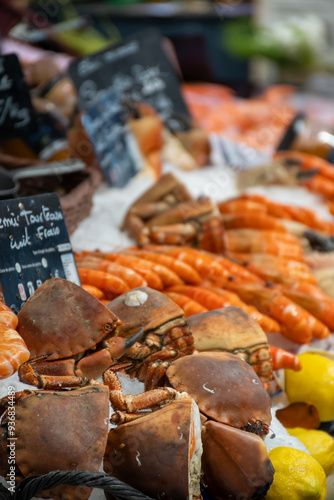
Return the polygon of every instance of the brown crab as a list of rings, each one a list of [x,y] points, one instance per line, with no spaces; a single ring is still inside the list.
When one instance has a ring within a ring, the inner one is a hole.
[[[113,370],[126,373],[144,383],[146,390],[164,385],[165,373],[171,361],[181,356],[192,354],[195,350],[193,336],[181,308],[163,294],[148,287],[139,287],[121,295],[107,305],[108,309],[123,322],[117,329],[117,336],[128,338],[141,326],[144,331],[141,341],[134,344],[125,354],[112,364]]]
[[[104,460],[104,468],[105,472],[131,485],[152,498],[163,498],[177,500],[192,499],[201,499],[200,486],[202,445],[201,440],[201,425],[198,407],[191,398],[180,398],[164,407],[141,418],[110,430]]]
[[[184,185],[171,174],[166,174],[152,187],[139,198],[130,208],[124,220],[122,229],[127,230],[130,235],[135,238],[140,247],[151,243],[194,246],[205,250],[217,253],[222,253],[224,249],[224,230],[221,215],[217,205],[208,198],[203,197],[195,200],[189,193]]]
[[[259,377],[265,388],[268,389],[271,381],[273,380],[273,367],[272,360],[267,338],[264,332],[256,321],[240,307],[231,306],[215,310],[190,316],[187,320],[192,330],[195,342],[195,346],[198,351],[224,351],[233,353],[251,365]]]
[[[9,480],[15,476],[16,480],[21,480],[25,477],[37,474],[44,474],[57,470],[85,470],[93,472],[99,472],[107,441],[109,413],[108,388],[101,384],[72,390],[62,391],[26,391],[15,394],[15,428],[12,424],[11,404],[3,416],[0,427],[0,453],[5,457],[4,461],[0,460],[1,467],[0,474]],[[45,498],[76,500],[87,500],[91,494],[92,488],[63,485],[43,492]]]
[[[35,385],[41,388],[59,388],[59,384],[75,387],[86,385],[88,379],[97,378],[142,335],[142,330],[130,339],[126,339],[115,336],[116,329],[121,325],[121,321],[97,299],[80,287],[69,281],[59,278],[53,278],[43,283],[29,299],[18,314],[18,325],[17,329],[29,347],[31,355],[30,360],[22,365],[19,370],[20,377],[24,382]]]
[[[179,397],[180,392],[186,392],[197,403],[201,413],[203,450],[202,467],[204,475],[203,483],[214,499],[232,498],[236,499],[242,493],[245,499],[250,499],[255,494],[266,491],[272,482],[274,472],[263,441],[260,437],[268,433],[271,420],[271,401],[254,370],[246,363],[235,355],[227,352],[211,352],[181,357],[171,363],[166,373],[170,387],[163,387],[142,393],[136,396],[124,395],[116,374],[110,369],[103,374],[104,382],[110,387],[110,399],[115,412],[112,416],[113,423],[125,425],[126,430],[137,419],[141,420],[142,410],[149,408],[154,409]],[[167,434],[172,431],[168,427]]]

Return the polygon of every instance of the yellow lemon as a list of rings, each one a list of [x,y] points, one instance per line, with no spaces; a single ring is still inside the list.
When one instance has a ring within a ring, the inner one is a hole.
[[[275,470],[274,479],[266,496],[266,500],[325,500],[327,491],[326,488],[326,476],[324,470],[316,460],[306,452],[292,448],[286,447],[278,447],[269,451],[269,457]]]
[[[327,476],[334,471],[334,440],[332,436],[325,431],[317,430],[310,430],[298,427],[291,429],[287,429],[290,435],[297,437],[301,441],[311,454],[319,463],[323,468]]]
[[[290,403],[297,402],[308,402],[314,404],[318,410],[320,421],[324,422],[329,421],[334,419],[334,362],[326,357],[316,353],[306,352],[298,355],[302,365],[302,369],[299,372],[287,369],[285,371],[285,390]]]

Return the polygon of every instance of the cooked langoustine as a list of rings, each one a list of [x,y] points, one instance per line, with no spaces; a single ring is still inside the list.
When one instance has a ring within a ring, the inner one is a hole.
[[[316,278],[312,272],[310,267],[305,263],[288,259],[283,256],[276,256],[271,254],[259,253],[229,253],[228,256],[239,261],[241,265],[264,280],[265,281],[272,281],[276,283],[283,283],[306,282],[312,284],[316,284]]]
[[[284,225],[276,218],[273,216],[268,214],[261,210],[252,210],[249,212],[238,212],[226,214],[222,215],[222,219],[224,227],[228,230],[233,229],[242,229],[246,228],[262,230],[271,230],[284,233],[288,232]]]
[[[331,232],[333,231],[333,227],[332,223],[321,219],[313,210],[308,208],[280,203],[274,201],[258,193],[244,193],[238,198],[234,199],[235,201],[234,205],[238,207],[237,201],[239,202],[239,206],[245,205],[251,207],[247,209],[252,211],[252,207],[261,207],[268,214],[278,219],[293,220],[298,222],[312,229],[315,229],[320,231]],[[315,178],[317,179],[321,176],[318,175],[312,178],[312,182],[318,182]],[[224,205],[218,205],[221,206],[221,210],[224,210]]]
[[[209,311],[231,306],[238,306],[247,312],[253,319],[257,321],[264,331],[272,333],[279,332],[280,330],[280,326],[277,321],[263,314],[254,307],[250,306],[242,301],[239,297],[228,290],[224,290],[208,285],[205,287],[200,287],[184,285],[179,285],[167,289],[168,292],[177,293],[184,295],[197,302]]]
[[[334,329],[334,300],[327,295],[318,287],[308,283],[296,283],[289,285],[281,286],[283,294],[308,311],[319,320],[325,324],[333,333]]]
[[[30,353],[23,339],[15,329],[18,323],[18,319],[12,310],[0,301],[0,380],[8,377],[14,374],[18,369],[20,365],[28,360],[30,356]]]
[[[281,335],[296,343],[302,344],[310,342],[313,338],[322,339],[330,336],[330,329],[306,310],[281,293],[283,292],[276,288],[263,287],[259,285],[243,284],[236,285],[230,284],[228,286],[231,290],[236,292],[242,300],[249,304],[253,304],[262,312],[277,320],[281,326]]]
[[[232,229],[225,232],[225,247],[226,252],[255,253],[266,253],[283,256],[299,261],[304,261],[304,251],[302,245],[298,239],[292,235],[275,231],[250,229]]]

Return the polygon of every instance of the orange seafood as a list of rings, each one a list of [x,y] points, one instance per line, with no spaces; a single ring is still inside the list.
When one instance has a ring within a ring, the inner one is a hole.
[[[183,285],[176,286],[170,287],[165,291],[169,292],[178,293],[189,297],[197,302],[204,307],[209,310],[218,309],[224,307],[233,305],[230,298],[223,297],[216,294],[204,288],[196,286]]]
[[[103,301],[104,297],[104,292],[100,289],[97,287],[93,285],[83,284],[82,287],[83,289],[95,297],[100,300],[102,299]]]
[[[258,211],[252,210],[254,211],[246,212],[231,213],[222,215],[223,224],[226,230],[233,229],[248,228],[262,230],[272,230],[284,233],[288,232],[284,225],[279,222],[276,218],[260,210]]]
[[[103,258],[108,260],[113,261],[125,267],[132,269],[143,277],[149,287],[158,290],[162,290],[164,286],[161,277],[155,271],[152,267],[149,262],[130,255],[119,254],[113,253],[102,253]]]
[[[318,287],[308,283],[293,283],[295,284],[282,286],[283,295],[285,295],[308,311],[327,326],[333,333],[334,329],[334,300],[327,295]]]
[[[78,270],[79,276],[82,284],[91,285],[95,286],[107,292],[118,295],[124,293],[129,290],[129,286],[121,279],[117,277],[103,271],[99,271],[92,269],[85,269],[79,267]]]
[[[186,283],[197,285],[201,284],[203,280],[195,269],[191,266],[182,261],[181,261],[176,258],[153,251],[147,251],[144,249],[131,249],[131,253],[146,260],[152,261],[162,265],[168,268],[175,273]]]
[[[265,205],[259,202],[251,200],[240,198],[233,198],[226,201],[220,202],[219,201],[218,206],[219,210],[222,215],[226,214],[242,212],[251,212],[255,211],[257,212],[261,211],[263,212],[267,212],[267,209]]]
[[[281,325],[281,332],[283,336],[298,344],[302,344],[310,342],[314,336],[314,338],[322,339],[328,337],[330,333],[329,329],[307,311],[282,294],[278,289],[266,288],[260,286],[248,284],[234,286],[231,284],[227,285],[240,296],[246,303],[255,305],[259,310],[277,320]]]
[[[131,254],[131,252],[124,251],[123,253],[108,254],[108,258],[116,262],[122,263],[131,267],[138,269],[142,269],[154,272],[159,278],[164,286],[174,285],[183,283],[177,274],[165,266],[151,261],[146,260]]]
[[[264,196],[256,193],[244,193],[237,199],[246,203],[254,203],[260,205],[265,208],[268,214],[274,217],[282,219],[294,220],[303,224],[313,229],[317,229],[321,231],[332,231],[332,223],[321,219],[313,210],[303,207],[275,202]],[[318,178],[319,174],[311,179]],[[327,180],[326,182],[331,182]]]
[[[18,323],[18,319],[12,310],[0,301],[0,380],[8,377],[14,374],[18,369],[20,365],[28,360],[30,356],[30,353],[23,339],[15,329]]]
[[[275,231],[248,229],[234,229],[232,230],[227,230],[225,235],[226,249],[227,252],[256,253],[269,253],[275,255],[281,255],[299,261],[304,261],[304,254],[302,245],[297,238],[291,235]]]
[[[251,283],[263,283],[263,280],[254,273],[245,268],[237,263],[226,257],[218,256],[217,255],[216,260],[223,268],[228,270],[230,274],[229,282],[232,279],[234,283],[238,282]]]
[[[302,367],[299,358],[294,354],[284,349],[275,346],[269,345],[269,347],[273,364],[273,370],[286,369],[291,369],[297,371],[301,370]]]
[[[183,311],[186,318],[193,315],[204,312],[207,312],[208,309],[204,307],[194,300],[185,295],[178,293],[165,291],[167,292],[162,292],[180,307]]]
[[[217,262],[215,254],[192,248],[173,246],[153,246],[149,245],[147,248],[154,251],[172,256],[196,269],[196,270],[202,279],[207,279],[217,284],[224,284],[229,279],[230,273]]]
[[[208,290],[226,299],[231,301],[231,305],[240,307],[250,315],[261,327],[266,333],[274,333],[280,331],[280,326],[278,322],[268,316],[261,313],[255,306],[247,304],[241,300],[239,296],[235,293],[229,290],[221,289],[214,287],[209,284],[204,284],[204,287]]]
[[[136,288],[142,286],[146,286],[147,284],[143,277],[132,269],[103,258],[100,254],[100,252],[88,253],[90,252],[85,252],[80,255],[76,255],[76,261],[78,266],[84,268],[93,269],[106,272],[118,277],[125,281],[131,289]]]
[[[283,256],[276,256],[271,254],[259,253],[229,253],[230,257],[238,260],[242,266],[266,281],[272,281],[276,283],[286,283],[306,281],[312,284],[316,284],[316,278],[312,273],[310,267],[305,263],[288,259]]]

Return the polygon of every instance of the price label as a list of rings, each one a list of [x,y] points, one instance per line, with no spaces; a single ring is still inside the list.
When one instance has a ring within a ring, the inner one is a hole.
[[[26,301],[44,281],[53,277],[65,278],[79,285],[80,281],[58,195],[53,193],[28,197],[18,198],[11,200],[0,201],[0,242],[1,246],[0,259],[0,281],[6,304],[17,314]]]
[[[37,129],[37,123],[36,116],[32,107],[29,90],[25,82],[19,61],[15,54],[0,56],[0,140],[6,140],[12,138],[21,137]]]

